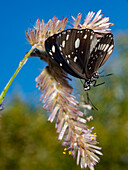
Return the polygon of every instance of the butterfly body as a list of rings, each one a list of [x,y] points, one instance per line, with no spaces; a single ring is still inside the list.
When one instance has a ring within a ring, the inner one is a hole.
[[[95,85],[96,81],[99,77],[98,73],[98,69],[104,64],[111,54],[114,48],[113,35],[110,33],[103,35],[100,39],[99,37],[98,39],[96,34],[93,30],[89,29],[70,29],[63,31],[48,38],[45,42],[45,47],[46,51],[51,58],[53,60],[65,71],[69,74],[75,77],[86,80],[84,86],[85,90],[89,90],[91,85]]]

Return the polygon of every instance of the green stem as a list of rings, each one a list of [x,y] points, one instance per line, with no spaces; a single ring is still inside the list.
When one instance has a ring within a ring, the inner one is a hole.
[[[20,62],[18,67],[13,75],[5,87],[0,96],[0,105],[2,103],[5,97],[5,95],[7,92],[14,79],[20,70],[26,62],[28,58],[33,50],[33,46],[30,50],[25,56],[21,62]]]

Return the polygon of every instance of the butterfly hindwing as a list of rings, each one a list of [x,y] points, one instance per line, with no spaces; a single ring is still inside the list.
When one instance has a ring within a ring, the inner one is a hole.
[[[114,46],[113,35],[110,33],[105,34],[101,39],[100,38],[97,44],[93,50],[91,54],[91,56],[88,62],[86,70],[87,77],[90,78],[93,76],[94,72],[97,72],[100,67],[105,63],[110,56],[113,50]]]

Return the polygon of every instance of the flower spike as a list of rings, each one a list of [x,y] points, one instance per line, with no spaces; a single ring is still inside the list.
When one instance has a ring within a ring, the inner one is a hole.
[[[98,156],[103,154],[100,152],[101,148],[97,146],[98,142],[96,140],[96,133],[92,133],[94,127],[88,129],[87,122],[93,120],[93,116],[86,117],[87,110],[91,110],[93,108],[81,98],[85,102],[78,102],[75,98],[72,93],[72,88],[69,84],[67,80],[70,80],[67,75],[52,59],[49,55],[51,52],[48,55],[45,49],[45,42],[47,38],[53,35],[61,32],[65,29],[68,18],[65,17],[63,20],[59,20],[56,16],[52,19],[50,19],[45,25],[43,20],[41,21],[38,19],[36,23],[36,26],[32,29],[29,28],[28,32],[26,31],[27,40],[28,40],[30,44],[36,48],[31,54],[31,56],[38,56],[42,60],[46,61],[49,65],[45,68],[44,68],[40,75],[36,78],[37,86],[42,93],[41,100],[44,106],[43,106],[47,111],[51,113],[48,119],[52,123],[56,118],[56,125],[57,133],[59,133],[58,140],[63,140],[62,144],[65,148],[63,154],[66,154],[66,150],[71,155],[77,159],[77,165],[81,164],[80,165],[82,169],[87,167],[93,170],[95,165],[101,160]],[[101,36],[105,33],[109,33],[111,29],[108,28],[114,24],[109,22],[109,17],[103,17],[103,13],[102,15],[100,9],[95,16],[95,11],[90,11],[85,19],[83,24],[80,24],[80,21],[83,14],[79,13],[76,19],[72,16],[74,21],[72,29],[78,29],[80,30],[88,28],[96,32],[96,36]],[[53,54],[55,51],[54,44],[52,50]],[[65,44],[65,39],[63,42],[63,47]],[[65,37],[68,39],[69,36]]]
[[[51,114],[48,119],[51,123],[56,117],[56,125],[57,133],[59,133],[59,135],[58,140],[62,140],[63,141],[62,145],[68,147],[66,148],[69,148],[64,150],[63,154],[66,154],[67,149],[69,153],[69,154],[73,156],[73,157],[77,157],[77,165],[80,164],[82,169],[88,167],[92,170],[96,164],[101,159],[96,155],[102,155],[102,153],[98,150],[101,150],[101,147],[95,146],[99,143],[96,140],[96,133],[92,133],[93,127],[90,130],[87,125],[88,118],[86,119],[82,117],[87,114],[85,114],[87,110],[86,108],[91,109],[88,104],[83,103],[79,103],[72,94],[72,88],[68,83],[67,78],[68,78],[65,72],[61,70],[62,69],[53,62],[50,62],[49,64],[41,73],[36,79],[37,85],[43,94],[42,93],[41,99],[44,104],[44,108],[49,112],[51,112]],[[85,110],[85,113],[84,113],[79,110],[80,108]]]

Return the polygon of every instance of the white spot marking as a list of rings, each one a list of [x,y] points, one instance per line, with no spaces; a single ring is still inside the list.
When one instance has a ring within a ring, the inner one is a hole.
[[[69,64],[69,60],[67,60],[68,65]]]
[[[71,32],[71,30],[67,30],[67,32]]]
[[[103,44],[101,44],[100,49],[101,51],[103,47]]]
[[[106,46],[106,44],[104,44],[102,48],[102,51]]]
[[[80,31],[80,33],[83,33],[83,31]]]
[[[65,39],[62,43],[62,46],[64,49],[65,45]]]
[[[93,64],[93,61],[91,61],[91,64]]]
[[[53,53],[55,53],[55,46],[53,44],[52,49]]]
[[[64,56],[67,58],[67,55]]]
[[[62,34],[66,34],[66,32],[62,32]]]
[[[74,52],[71,52],[71,54],[74,54]]]
[[[108,50],[108,52],[115,46],[113,45],[112,44]]]
[[[86,35],[82,38],[86,39],[87,38],[87,34],[84,34]]]
[[[62,63],[60,63],[60,66],[62,66]]]
[[[91,35],[90,38],[91,40],[93,37],[93,35]]]
[[[95,49],[95,53],[97,50],[97,46]],[[98,46],[98,48],[99,48],[99,47]]]
[[[80,52],[83,54],[83,51]]]
[[[74,57],[74,62],[76,62],[77,58],[77,56]]]
[[[75,42],[75,48],[78,48],[80,44],[80,39],[78,37]]]
[[[91,67],[89,67],[89,70],[91,70]]]
[[[109,44],[106,44],[106,48],[105,46],[104,51],[105,52],[109,46]]]
[[[62,51],[62,49],[63,48],[59,47],[60,51]]]
[[[68,58],[70,58],[70,55],[68,55]]]
[[[69,34],[67,34],[66,39],[67,41],[69,38]]]
[[[52,55],[52,52],[49,52],[50,55]]]
[[[100,45],[102,44],[99,44],[98,48],[100,51]]]
[[[113,50],[112,49],[108,52],[109,56],[111,54]]]

